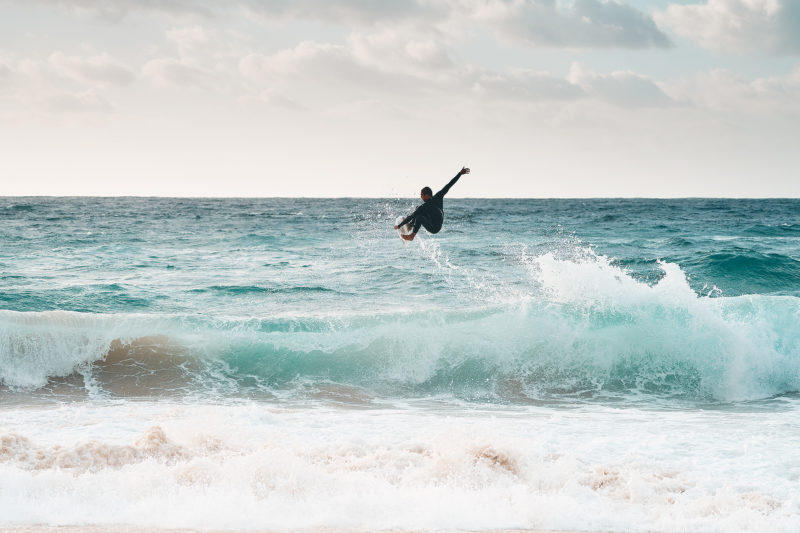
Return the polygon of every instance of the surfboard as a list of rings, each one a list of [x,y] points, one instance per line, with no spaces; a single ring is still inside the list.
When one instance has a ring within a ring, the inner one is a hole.
[[[404,235],[408,235],[411,231],[407,224],[403,226],[399,227],[397,231],[400,236]],[[405,218],[405,216],[400,216],[396,218],[394,226],[395,225],[399,225]]]

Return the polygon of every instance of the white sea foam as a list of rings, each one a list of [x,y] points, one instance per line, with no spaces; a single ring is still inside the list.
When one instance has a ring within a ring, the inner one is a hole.
[[[796,429],[800,416],[794,405],[770,412],[662,412],[596,407],[575,411],[529,408],[454,413],[426,407],[400,410],[280,409],[262,404],[189,406],[139,402],[0,411],[0,524],[130,524],[169,527],[274,529],[324,526],[370,529],[447,529],[534,528],[641,531],[796,531],[800,524],[795,452],[800,442]]]

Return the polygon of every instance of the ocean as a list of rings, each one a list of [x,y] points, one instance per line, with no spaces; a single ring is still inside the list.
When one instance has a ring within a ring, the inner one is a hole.
[[[404,244],[391,224],[418,203],[409,199],[291,199],[47,198],[0,198],[0,526],[123,525],[157,528],[415,530],[549,529],[601,531],[799,531],[800,518],[800,200],[652,199],[445,199],[445,229]]]

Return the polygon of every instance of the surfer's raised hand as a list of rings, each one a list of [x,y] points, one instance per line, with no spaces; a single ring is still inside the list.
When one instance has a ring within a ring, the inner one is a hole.
[[[462,167],[461,172],[460,170],[459,175],[469,174],[470,173],[470,169],[466,167]]]

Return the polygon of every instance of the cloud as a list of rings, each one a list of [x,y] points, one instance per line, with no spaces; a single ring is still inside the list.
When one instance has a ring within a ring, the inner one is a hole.
[[[630,6],[614,0],[578,0],[566,5],[555,0],[399,0],[395,2],[378,2],[367,0],[287,0],[276,2],[251,2],[247,4],[247,11],[267,20],[284,17],[319,20],[333,24],[405,24],[428,28],[430,32],[445,33],[453,26],[459,28],[485,24],[501,37],[513,39],[534,46],[587,48],[594,47],[621,47],[626,48],[667,47],[671,45],[670,39],[660,30],[648,15]]]
[[[179,60],[174,58],[159,58],[148,61],[142,68],[142,74],[152,82],[155,86],[162,87],[187,87],[204,88],[209,86],[214,83],[215,78],[214,74],[206,70]]]
[[[84,58],[79,56],[68,56],[58,50],[49,56],[49,62],[59,73],[76,80],[101,86],[119,86],[127,84],[133,81],[135,76],[132,70],[104,53]]]
[[[32,93],[29,102],[43,102],[52,97],[64,102],[63,108],[110,110],[115,88],[134,82],[139,75],[154,87],[201,88],[217,95],[221,102],[260,103],[273,107],[327,112],[367,105],[372,109],[403,109],[415,115],[469,109],[490,114],[494,105],[523,113],[538,107],[558,108],[580,101],[583,109],[600,102],[627,109],[664,107],[683,104],[711,109],[753,109],[747,100],[785,99],[783,94],[798,95],[792,76],[756,80],[740,78],[720,70],[690,79],[663,82],[627,70],[599,73],[575,63],[566,77],[531,68],[495,68],[459,60],[452,33],[429,26],[408,23],[410,19],[440,21],[444,12],[496,30],[510,24],[518,30],[531,30],[534,39],[546,20],[557,20],[549,37],[561,43],[576,42],[576,24],[634,29],[641,22],[642,34],[655,39],[649,19],[634,9],[619,3],[579,0],[568,5],[551,0],[407,0],[393,7],[353,0],[338,1],[324,9],[364,10],[366,15],[347,15],[368,25],[354,29],[336,42],[304,41],[273,52],[252,47],[255,42],[227,27],[192,25],[162,29],[168,49],[151,48],[136,67],[130,67],[106,53],[73,56],[57,50],[44,59],[0,60],[0,86],[16,86],[15,94]],[[270,3],[271,9],[282,16],[308,16],[319,0]],[[590,33],[579,38],[599,42],[634,45],[636,38],[620,41],[619,33]],[[533,26],[526,23],[535,12],[543,17]],[[65,94],[75,97],[69,106]],[[383,24],[394,19],[402,21],[396,24]]]
[[[785,75],[755,78],[749,78],[725,69],[716,69],[690,77],[671,81],[663,85],[673,99],[690,104],[696,107],[733,115],[738,114],[769,116],[796,117],[800,112],[800,66]]]
[[[31,4],[35,3],[48,6],[58,6],[80,15],[87,15],[111,21],[118,21],[124,18],[130,13],[134,11],[156,12],[177,16],[191,14],[208,16],[214,13],[216,9],[215,3],[205,0],[17,0],[17,3]],[[4,0],[8,3],[14,3],[14,0]]]
[[[55,111],[73,113],[105,113],[110,112],[113,108],[109,102],[95,91],[90,89],[73,93],[65,92],[59,92],[48,96],[43,100],[45,105]]]
[[[60,52],[53,52],[47,59],[6,57],[0,60],[0,105],[7,114],[18,115],[31,112],[52,114],[105,113],[112,111],[115,107],[103,94],[102,89],[130,82],[133,74],[104,53],[86,58],[78,56],[67,56]]]
[[[59,7],[76,14],[96,17],[111,21],[118,21],[135,12],[157,13],[178,16],[194,15],[210,18],[243,11],[252,18],[266,21],[288,18],[323,21],[335,24],[371,24],[376,22],[417,16],[434,12],[436,8],[431,0],[395,0],[389,1],[365,0],[235,0],[228,2],[216,2],[212,0],[0,0],[0,3],[36,4]],[[446,7],[444,2],[438,2],[442,7]]]
[[[546,101],[579,99],[587,96],[583,89],[566,79],[555,76],[547,72],[541,72],[528,69],[513,69],[508,72],[495,72],[484,69],[473,68],[462,71],[460,83],[469,87],[474,94],[483,98],[487,98],[495,102],[509,102],[513,103],[526,102],[532,103]]]
[[[257,96],[259,100],[271,106],[292,110],[305,110],[305,107],[291,99],[271,89],[266,89]]]
[[[387,28],[382,30],[368,33],[358,32],[351,33],[347,38],[346,44],[355,61],[365,66],[384,71],[427,77],[434,73],[446,71],[453,68],[454,64],[449,55],[447,47],[440,39],[417,35],[409,31],[402,31],[396,28]]]
[[[12,75],[12,71],[10,67],[4,63],[0,63],[0,86],[11,81]]]
[[[706,49],[719,52],[765,52],[779,54],[800,54],[800,3],[796,0],[709,0],[705,3],[684,5],[672,4],[665,10],[654,15],[655,20],[660,24],[671,29],[680,35],[693,40]]]
[[[188,53],[200,49],[202,49],[214,44],[216,40],[215,36],[208,30],[201,26],[198,25],[190,27],[175,28],[165,31],[166,40],[176,45],[181,53]]]
[[[239,71],[250,80],[261,81],[301,80],[310,85],[316,85],[323,89],[328,89],[331,87],[321,87],[321,83],[337,82],[337,80],[359,82],[367,82],[369,78],[374,78],[372,70],[364,67],[356,58],[350,49],[343,45],[305,41],[292,48],[285,49],[273,54],[252,53],[239,60]]]
[[[395,22],[407,19],[421,19],[428,20],[445,16],[448,7],[446,2],[418,0],[398,0],[386,1],[364,0],[275,0],[271,1],[245,0],[240,4],[250,16],[267,21],[282,18],[291,18],[322,21],[334,24],[359,25],[391,21]]]
[[[545,101],[574,99],[586,96],[582,89],[566,79],[528,69],[514,69],[502,72],[471,65],[456,65],[438,44],[425,40],[403,40],[398,35],[382,33],[376,34],[356,34],[349,37],[344,45],[306,42],[270,55],[249,54],[238,63],[242,75],[262,91],[265,86],[281,94],[289,94],[311,106],[342,105],[369,101],[373,107],[381,102],[393,106],[401,102],[413,103],[415,109],[430,105],[432,101],[447,104],[466,99],[486,103],[536,103]]]
[[[269,23],[288,19],[320,22],[357,30],[365,27],[402,25],[425,30],[430,33],[450,33],[459,37],[472,28],[486,25],[499,36],[516,40],[532,46],[588,48],[620,47],[625,48],[667,47],[671,45],[669,38],[659,29],[648,14],[617,0],[576,0],[565,3],[559,0],[269,0],[240,0],[229,2],[213,2],[209,0],[56,0],[52,2],[35,0],[42,4],[63,6],[77,13],[88,14],[111,20],[119,20],[133,11],[162,13],[179,16],[236,17],[243,13],[251,18]]]
[[[488,24],[499,35],[512,38],[534,46],[561,47],[619,47],[628,48],[667,47],[671,45],[670,39],[658,28],[650,16],[630,6],[614,0],[579,0],[566,4],[552,0],[400,0],[389,2],[362,0],[283,0],[270,2],[249,1],[244,4],[247,12],[263,20],[283,18],[311,19],[339,25],[411,24],[428,27],[437,31],[445,31],[448,25]]]
[[[668,105],[673,102],[657,84],[645,76],[629,71],[616,71],[609,74],[598,74],[587,69],[579,63],[573,63],[570,70],[569,81],[582,88],[586,94],[609,103],[625,108],[646,107],[660,107]]]
[[[672,43],[648,15],[630,6],[612,0],[603,2],[596,0],[576,0],[570,5],[565,6],[554,0],[495,0],[479,3],[481,8],[475,9],[473,16],[476,20],[489,22],[503,36],[513,38],[534,46],[589,48],[620,47],[624,48],[669,47]]]
[[[249,53],[239,60],[239,71],[249,80],[259,82],[295,81],[307,86],[317,86],[324,93],[338,86],[348,85],[354,93],[367,92],[373,93],[377,87],[392,93],[400,91],[423,90],[430,84],[445,83],[452,79],[456,66],[448,54],[446,47],[439,41],[400,32],[392,27],[372,32],[355,32],[348,35],[343,44],[324,43],[307,41],[271,54]]]

